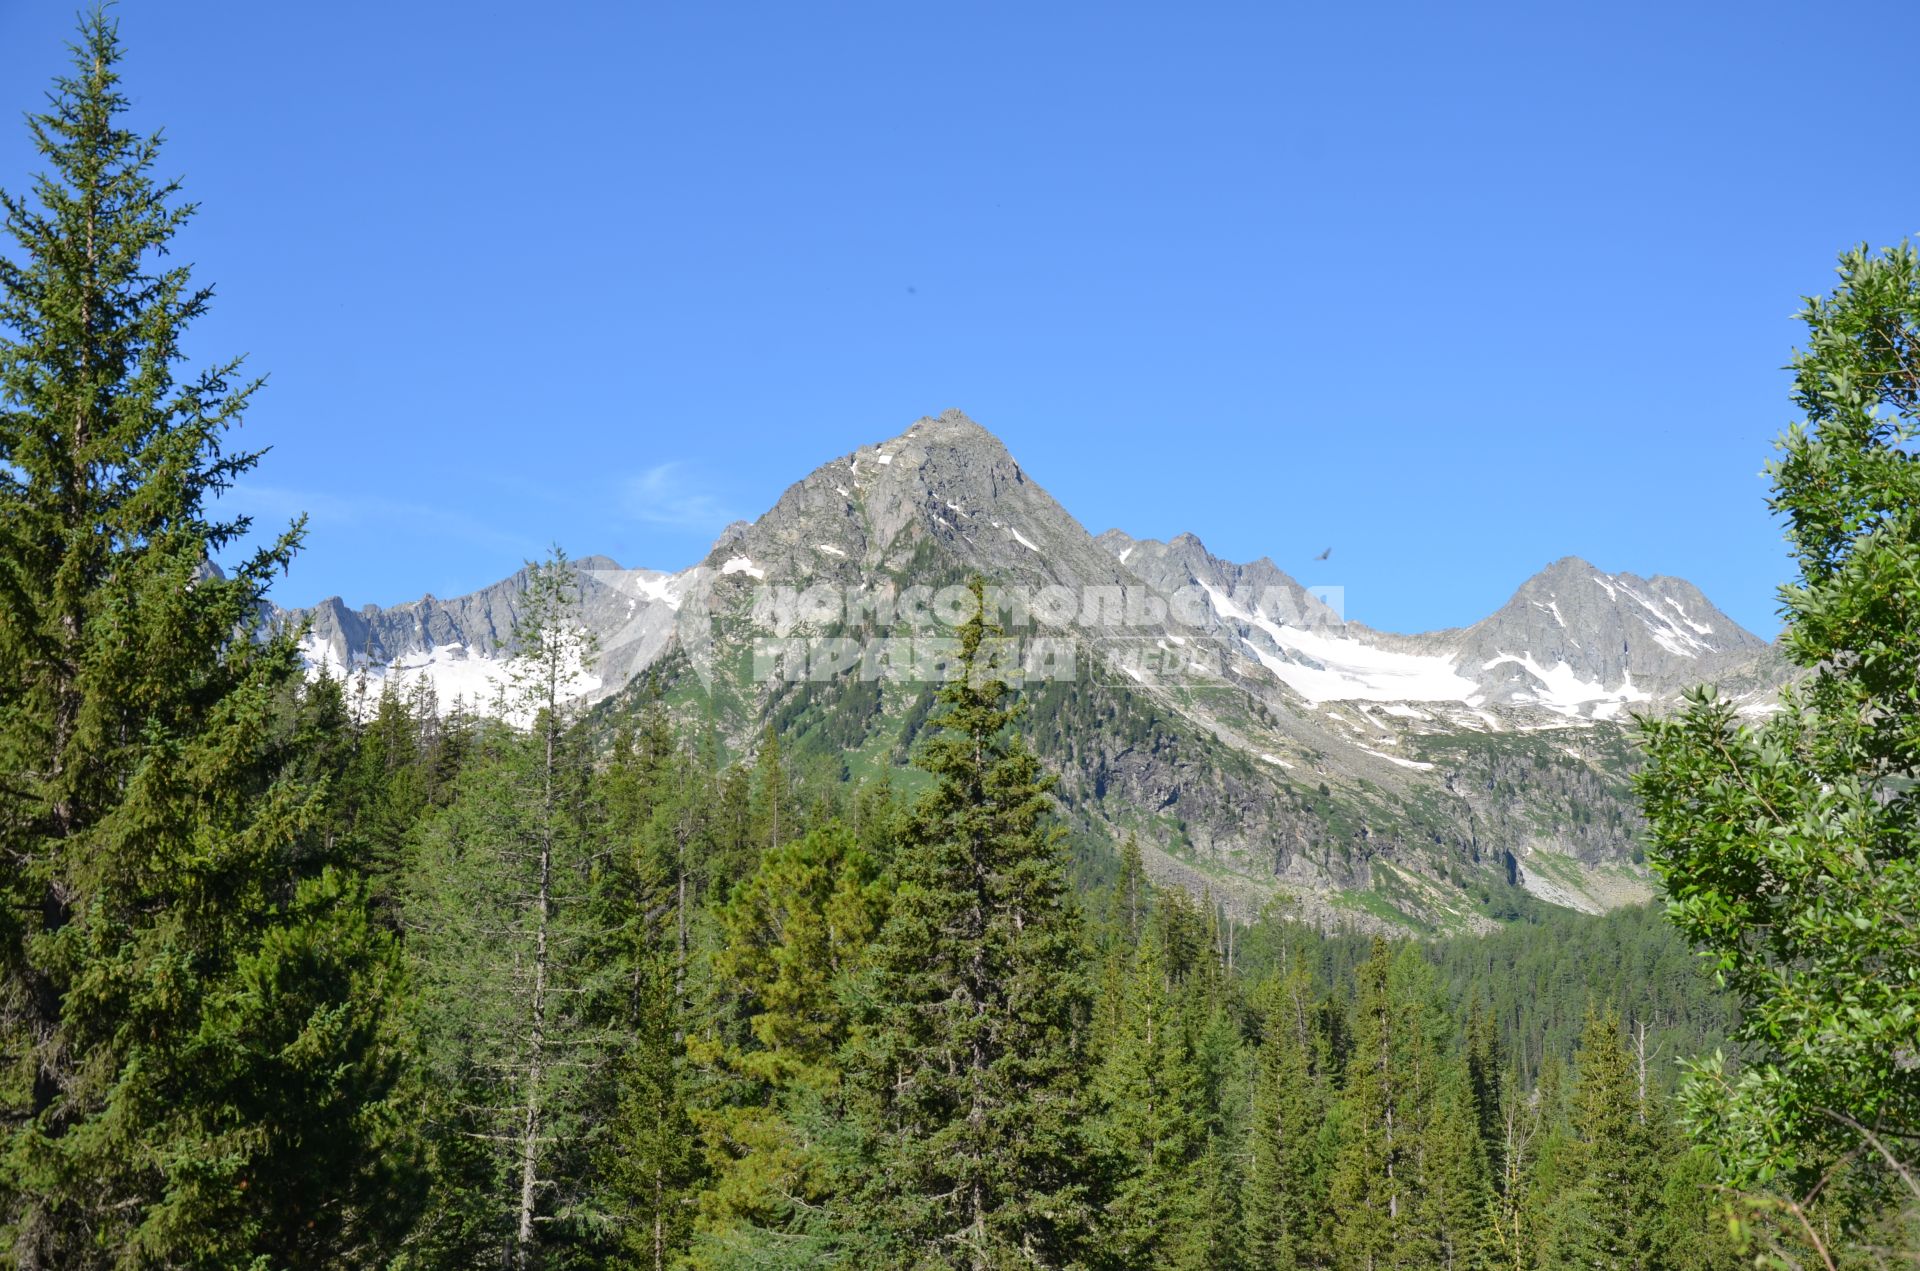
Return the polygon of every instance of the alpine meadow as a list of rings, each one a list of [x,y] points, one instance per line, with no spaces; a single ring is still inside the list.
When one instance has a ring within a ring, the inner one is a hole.
[[[1561,552],[1483,618],[1406,635],[1347,618],[1338,592],[1177,536],[1089,533],[981,422],[950,409],[822,463],[677,571],[552,550],[479,591],[382,607],[285,595],[328,520],[246,514],[276,436],[272,395],[250,363],[199,354],[215,296],[180,244],[221,265],[219,241],[189,236],[197,208],[126,83],[118,10],[83,14],[68,68],[25,121],[38,167],[0,187],[0,1266],[30,1271],[178,1268],[1117,1271],[1881,1271],[1920,1263],[1920,248],[1848,248],[1830,292],[1801,300],[1788,426],[1766,474],[1792,557],[1777,640],[1750,632],[1685,578],[1609,571]]]

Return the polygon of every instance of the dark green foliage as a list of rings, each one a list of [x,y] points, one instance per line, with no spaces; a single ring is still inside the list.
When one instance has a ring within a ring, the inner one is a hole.
[[[1149,939],[1119,984],[1113,1012],[1116,1022],[1090,1086],[1098,1108],[1092,1138],[1111,1189],[1100,1216],[1104,1260],[1115,1267],[1199,1265],[1187,1242],[1202,1227],[1209,1102],[1189,1020],[1182,1020],[1160,940]]]
[[[821,1208],[839,1185],[833,1140],[822,1121],[845,1112],[838,1054],[851,1040],[857,1015],[852,999],[887,908],[889,888],[877,857],[836,821],[767,853],[717,914],[721,943],[714,956],[712,988],[728,1019],[692,1041],[690,1051],[725,1084],[696,1114],[712,1180],[698,1199],[701,1234],[694,1253],[697,1266],[738,1265],[794,1244],[829,1246],[832,1234],[820,1220]],[[863,794],[862,819],[871,832],[893,825],[888,802]]]
[[[851,1076],[860,1092],[874,1156],[857,1215],[891,1258],[917,1265],[987,1268],[1020,1259],[1031,1265],[1064,1266],[1076,1260],[1085,1237],[1087,1201],[1082,1042],[1087,1016],[1084,936],[1065,878],[1059,832],[1049,821],[1048,779],[1014,730],[1005,684],[984,675],[982,647],[991,630],[980,613],[961,628],[955,676],[940,694],[939,734],[926,743],[920,762],[939,782],[910,817],[897,863],[898,888],[872,956],[875,1020],[856,1051]]]
[[[1679,918],[1756,1010],[1735,1035],[1760,1061],[1688,1106],[1719,1152],[1688,1150],[1673,1133],[1659,1058],[1699,1053],[1730,1035],[1733,1011],[1655,910],[1568,917],[1479,878],[1484,907],[1522,920],[1493,936],[1415,944],[1263,921],[1242,933],[1209,898],[1154,886],[1146,868],[1185,847],[1171,817],[1114,853],[1090,807],[1119,807],[1101,744],[1179,749],[1199,767],[1244,763],[1143,700],[1085,684],[1044,684],[1018,710],[986,667],[985,592],[940,692],[861,682],[781,687],[750,755],[732,762],[738,701],[687,727],[687,700],[650,692],[583,720],[568,686],[585,661],[564,557],[531,571],[507,689],[488,722],[443,716],[429,689],[393,678],[301,681],[294,634],[257,628],[268,577],[291,557],[296,530],[221,576],[211,563],[247,529],[204,509],[256,456],[220,449],[252,393],[231,365],[179,382],[179,335],[208,297],[154,262],[186,213],[148,174],[156,144],[119,129],[111,26],[88,21],[76,73],[34,125],[51,175],[4,211],[21,256],[0,273],[0,889],[0,1263],[47,1267],[972,1268],[1729,1271],[1743,1262],[1730,1223],[1785,1266],[1813,1245],[1912,1243],[1911,1223],[1872,1208],[1875,1150],[1911,1130],[1912,948],[1901,924],[1859,920],[1911,899],[1913,504],[1906,422],[1913,413],[1913,255],[1850,260],[1843,295],[1810,308],[1816,346],[1799,366],[1811,431],[1790,436],[1779,477],[1808,583],[1790,594],[1796,655],[1819,672],[1759,735],[1710,702],[1661,732],[1647,789]],[[1809,1210],[1777,1192],[1731,1202],[1718,1177],[1794,1177],[1853,1150],[1844,1185]],[[1561,770],[1517,740],[1486,761],[1502,790]],[[1086,764],[1062,809],[1022,730]],[[1318,785],[1343,853],[1358,850],[1360,794]],[[908,799],[874,771],[916,747],[922,772]],[[1576,785],[1568,822],[1602,832]],[[1104,889],[1084,924],[1074,882]]]
[[[567,1156],[591,1148],[593,1092],[609,1062],[615,1039],[593,1010],[606,969],[591,956],[601,938],[594,897],[601,838],[580,733],[568,726],[565,685],[592,660],[572,613],[577,583],[564,557],[531,568],[514,635],[515,656],[500,701],[508,718],[525,722],[526,731],[504,725],[488,728],[447,809],[424,828],[406,875],[401,906],[418,993],[417,1016],[441,1114],[489,1146],[482,1175],[442,1181],[436,1211],[470,1213],[462,1222],[484,1249],[509,1249],[515,1267],[550,1263],[541,1246],[581,1239],[572,1229],[590,1220],[591,1207],[578,1187],[582,1170],[564,1168]]]
[[[1432,968],[1410,946],[1397,951],[1378,940],[1373,955],[1360,967],[1353,1011],[1352,1042],[1338,1108],[1340,1133],[1328,1186],[1334,1216],[1330,1235],[1337,1265],[1373,1267],[1429,1267],[1474,1241],[1479,1231],[1453,1227],[1468,1199],[1485,1190],[1484,1161],[1469,1143],[1453,1142],[1441,1153],[1435,1147],[1450,1129],[1456,1139],[1473,1134],[1464,1088],[1454,1090],[1451,1124],[1441,1128],[1442,1091],[1455,1065],[1447,1063],[1447,1023],[1440,1009]]]
[[[225,446],[256,390],[233,361],[182,377],[182,339],[212,296],[162,256],[193,208],[152,175],[160,142],[125,129],[115,27],[97,12],[84,21],[72,71],[28,124],[46,168],[29,198],[0,196],[13,252],[0,260],[0,859],[0,1244],[19,1267],[343,1265],[375,1261],[410,1220],[410,1151],[388,1104],[399,1070],[385,1018],[395,968],[390,940],[370,923],[357,863],[327,839],[323,704],[300,704],[293,632],[259,639],[260,600],[299,542],[296,526],[222,576],[213,560],[248,530],[245,519],[219,520],[206,505],[259,458]]]
[[[1247,1176],[1246,1231],[1249,1260],[1253,1266],[1285,1271],[1329,1266],[1325,1163],[1328,1154],[1327,1117],[1332,1095],[1328,1052],[1315,985],[1305,970],[1298,967],[1265,983],[1259,994],[1260,1032],[1250,1126],[1250,1165]]]
[[[1593,1001],[1613,1001],[1634,1024],[1647,1024],[1649,1050],[1670,1059],[1710,1051],[1728,1038],[1735,1015],[1735,1000],[1718,987],[1657,905],[1643,905],[1595,916],[1559,911],[1485,935],[1451,937],[1422,945],[1440,976],[1451,1012],[1469,1017],[1477,1005],[1498,1041],[1487,1042],[1492,1062],[1525,1087],[1537,1081],[1546,1056],[1570,1057],[1580,1037],[1587,1006]],[[1371,952],[1368,936],[1330,935],[1299,923],[1264,921],[1248,931],[1241,945],[1241,966],[1254,977],[1282,963],[1305,965],[1326,985],[1351,986],[1356,968]],[[1674,1065],[1668,1061],[1652,1068],[1653,1085],[1665,1093],[1674,1085]]]
[[[1563,1189],[1545,1228],[1545,1268],[1620,1268],[1624,1271],[1647,1271],[1668,1265],[1662,1245],[1664,1174],[1659,1120],[1651,1118],[1637,1094],[1637,1081],[1616,1012],[1590,1010],[1576,1057],[1571,1141],[1560,1161],[1565,1173]]]

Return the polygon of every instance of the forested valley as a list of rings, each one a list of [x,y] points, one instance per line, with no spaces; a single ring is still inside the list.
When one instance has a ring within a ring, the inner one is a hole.
[[[293,631],[265,629],[259,605],[305,534],[301,524],[223,568],[250,528],[214,502],[260,459],[225,442],[258,386],[233,363],[178,377],[182,334],[211,298],[160,253],[190,209],[152,175],[159,141],[124,130],[113,25],[97,14],[35,131],[51,175],[4,209],[16,250],[0,269],[0,1263],[23,1268],[596,1268],[1009,1267],[1511,1271],[1911,1266],[1916,1001],[1913,935],[1914,569],[1911,429],[1920,270],[1910,249],[1854,259],[1835,300],[1813,303],[1801,402],[1810,419],[1775,476],[1805,563],[1789,646],[1811,677],[1761,730],[1701,693],[1681,719],[1647,722],[1649,847],[1667,902],[1593,917],[1536,907],[1494,934],[1423,941],[1233,917],[1210,897],[1151,883],[1137,841],[1069,845],[1013,692],[985,669],[986,606],[968,623],[904,780],[791,761],[773,729],[744,748],[655,692],[588,712],[566,690],[595,652],[570,616],[577,580],[562,554],[533,567],[511,674],[485,712],[437,701],[427,684],[309,674]]]

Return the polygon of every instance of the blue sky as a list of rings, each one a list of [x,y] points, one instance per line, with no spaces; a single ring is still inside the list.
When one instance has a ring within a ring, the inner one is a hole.
[[[1221,556],[1272,558],[1306,582],[1345,586],[1350,616],[1398,630],[1471,622],[1551,558],[1578,553],[1609,570],[1686,575],[1747,626],[1773,634],[1773,589],[1788,567],[1758,474],[1790,412],[1784,373],[1799,295],[1828,288],[1837,250],[1920,231],[1920,178],[1904,156],[1919,8],[1910,3],[1480,4],[276,4],[126,0],[120,9],[136,123],[168,128],[164,164],[204,206],[181,251],[220,292],[192,347],[203,357],[243,350],[270,380],[241,438],[273,449],[238,501],[270,520],[309,510],[312,538],[278,599],[390,602],[484,586],[551,542],[664,569],[692,563],[727,519],[755,516],[817,464],[950,406],[972,413],[1091,530],[1198,534]],[[61,65],[74,4],[0,0],[0,106],[24,111]],[[21,127],[0,127],[0,186],[19,191],[35,166]]]

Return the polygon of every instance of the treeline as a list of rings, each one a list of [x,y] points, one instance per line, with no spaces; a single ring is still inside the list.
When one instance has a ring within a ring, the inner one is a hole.
[[[1261,923],[1233,949],[1212,905],[1150,884],[1130,843],[1113,884],[1085,900],[1072,895],[1046,789],[1002,686],[955,681],[931,715],[924,759],[937,784],[913,802],[886,786],[797,782],[770,732],[751,763],[723,764],[716,742],[678,734],[654,697],[598,753],[563,697],[567,675],[588,654],[571,634],[564,562],[534,569],[505,722],[438,712],[428,690],[321,679],[299,691],[299,718],[327,799],[316,832],[364,866],[373,908],[399,959],[387,1004],[396,1080],[381,1115],[404,1129],[376,1144],[395,1184],[384,1203],[409,1216],[383,1254],[406,1266],[962,1266],[1446,1268],[1708,1267],[1736,1264],[1706,1163],[1675,1134],[1663,1094],[1670,1066],[1608,1002],[1642,997],[1641,969],[1672,954],[1668,929],[1639,917],[1570,920],[1490,942],[1419,946]],[[1691,1027],[1723,1007],[1696,977],[1658,1003]],[[1580,967],[1595,941],[1619,953],[1611,985]],[[1507,968],[1547,965],[1547,993]],[[1514,994],[1557,1021],[1537,1028]],[[1579,1019],[1577,1038],[1555,1032],[1561,1012]]]
[[[982,621],[971,622],[915,747],[924,791],[794,780],[773,732],[741,763],[651,700],[611,739],[571,703],[591,659],[564,559],[531,570],[507,682],[485,716],[442,711],[426,690],[306,679],[295,632],[262,627],[266,591],[298,549],[301,525],[246,553],[252,527],[215,503],[259,459],[227,439],[257,389],[235,361],[181,376],[183,334],[211,297],[164,253],[191,209],[151,175],[160,143],[123,127],[113,26],[96,13],[32,132],[48,170],[31,199],[0,199],[17,254],[0,260],[0,1262],[20,1268],[893,1267],[1707,1269],[1740,1264],[1736,1240],[1783,1266],[1878,1266],[1914,1245],[1906,1217],[1884,1206],[1912,1142],[1911,747],[1908,683],[1872,681],[1871,710],[1792,708],[1777,727],[1846,723],[1813,750],[1760,746],[1713,702],[1655,741],[1656,856],[1685,921],[1756,1005],[1731,1032],[1762,1060],[1697,1070],[1685,1112],[1713,1161],[1675,1135],[1660,1066],[1727,1031],[1726,1005],[1682,973],[1671,933],[1644,919],[1517,929],[1480,945],[1331,940],[1279,923],[1225,933],[1212,906],[1150,886],[1131,847],[1107,887],[1079,893],[1048,789],[1005,686],[981,676]],[[1862,729],[1900,761],[1868,784],[1842,780]],[[1818,658],[1834,677],[1915,665],[1902,657]],[[1899,257],[1899,295],[1920,295],[1920,266]],[[1908,572],[1884,585],[1902,605],[1919,593]],[[1881,545],[1912,569],[1906,531]]]
[[[1705,975],[1699,958],[1656,904],[1629,906],[1595,917],[1542,904],[1530,908],[1526,917],[1489,932],[1424,940],[1418,946],[1436,970],[1451,1012],[1462,1020],[1475,1008],[1492,1018],[1501,1040],[1501,1061],[1518,1079],[1532,1085],[1549,1055],[1566,1061],[1579,1043],[1589,1008],[1598,1002],[1614,1006],[1638,1046],[1648,1050],[1651,1083],[1666,1094],[1679,1082],[1680,1060],[1725,1046],[1737,1019],[1737,1001]],[[1281,918],[1264,920],[1240,932],[1233,949],[1239,972],[1253,980],[1285,965],[1306,965],[1320,981],[1350,994],[1360,965],[1372,954],[1372,937],[1349,930],[1327,930]]]

